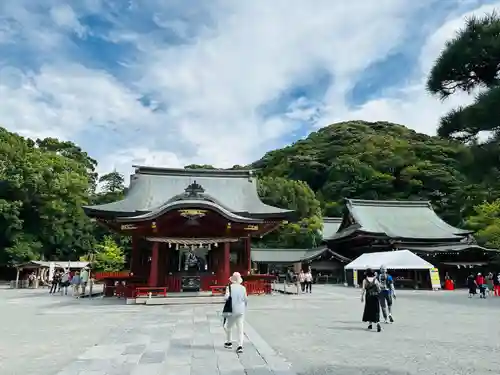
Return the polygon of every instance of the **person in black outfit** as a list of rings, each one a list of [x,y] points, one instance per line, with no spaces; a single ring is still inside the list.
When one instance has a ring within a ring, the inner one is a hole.
[[[362,287],[361,302],[365,302],[365,305],[363,315],[363,322],[369,322],[368,329],[372,330],[374,322],[377,326],[377,332],[381,332],[380,319],[380,303],[379,296],[381,289],[380,284],[377,278],[375,273],[371,269],[367,269],[365,275],[365,279],[363,280]]]
[[[58,286],[60,289],[61,275],[59,271],[56,271],[53,276],[52,281],[51,287],[49,293],[50,294],[54,294],[58,290]]]

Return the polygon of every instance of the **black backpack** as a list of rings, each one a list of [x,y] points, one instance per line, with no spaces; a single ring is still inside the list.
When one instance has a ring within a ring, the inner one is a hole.
[[[377,279],[374,279],[374,280],[370,282],[371,281],[366,280],[367,283],[366,288],[366,294],[369,296],[378,296],[380,292],[380,287],[377,283]]]

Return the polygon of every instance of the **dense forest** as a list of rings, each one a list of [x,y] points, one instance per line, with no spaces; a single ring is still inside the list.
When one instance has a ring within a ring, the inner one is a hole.
[[[330,125],[285,148],[269,152],[256,162],[239,168],[258,168],[259,194],[266,203],[284,208],[296,209],[300,214],[301,222],[284,225],[280,230],[265,237],[263,246],[309,247],[319,244],[323,216],[340,216],[343,198],[382,199],[417,199],[430,200],[439,214],[451,224],[476,230],[478,242],[488,246],[500,248],[500,174],[499,151],[500,123],[497,114],[500,107],[500,20],[495,14],[482,18],[471,18],[460,33],[447,44],[429,75],[428,90],[437,96],[435,100],[444,99],[458,90],[470,92],[477,88],[481,90],[471,106],[456,109],[442,118],[438,130],[439,138],[420,134],[401,125],[384,122],[351,121]],[[6,266],[33,259],[78,259],[93,254],[103,267],[120,268],[129,249],[129,238],[113,235],[89,220],[82,211],[82,205],[106,203],[120,199],[127,193],[123,176],[116,171],[100,176],[96,174],[97,162],[74,143],[51,138],[30,140],[0,128],[0,266]],[[481,143],[478,137],[483,131],[490,136]],[[209,165],[191,166],[191,168],[214,168]]]

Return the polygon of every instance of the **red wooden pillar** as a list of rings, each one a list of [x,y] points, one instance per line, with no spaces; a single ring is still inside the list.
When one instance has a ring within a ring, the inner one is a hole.
[[[245,239],[245,253],[244,251],[245,257],[246,266],[245,264],[246,271],[246,274],[249,275],[251,270],[251,238],[250,236]]]
[[[153,242],[151,257],[150,271],[149,275],[148,284],[149,287],[156,287],[158,282],[158,275],[159,253],[159,243],[157,242]]]
[[[230,242],[225,242],[224,245],[222,255],[222,261],[220,265],[221,269],[221,281],[223,285],[227,283],[230,276]]]
[[[141,261],[140,253],[139,240],[136,236],[132,236],[131,241],[132,250],[131,248],[130,266],[130,272],[134,274],[134,275],[138,275],[140,273]]]

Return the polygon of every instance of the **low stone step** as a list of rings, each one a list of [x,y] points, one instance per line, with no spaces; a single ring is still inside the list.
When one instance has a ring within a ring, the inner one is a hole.
[[[136,298],[136,304],[155,305],[173,305],[196,304],[224,304],[224,297],[221,296],[199,297],[167,297],[145,298]]]

